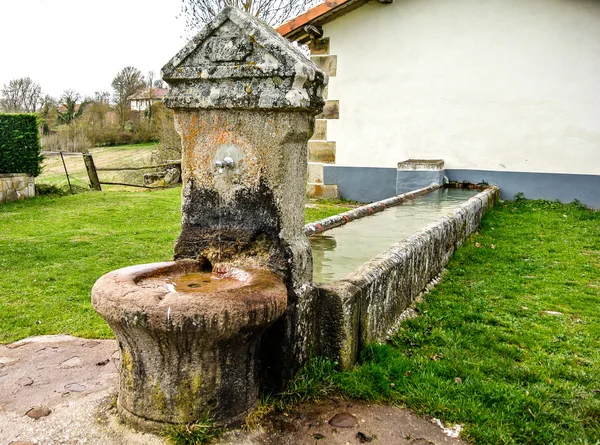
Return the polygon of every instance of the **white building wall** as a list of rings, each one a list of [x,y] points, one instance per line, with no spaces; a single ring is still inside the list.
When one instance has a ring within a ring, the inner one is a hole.
[[[395,167],[398,161],[411,158],[444,159],[446,169],[457,169],[588,174],[600,175],[600,0],[397,0],[386,6],[374,1],[324,26],[325,36],[330,37],[330,54],[337,55],[337,76],[330,79],[329,98],[340,100],[340,119],[328,121],[328,139],[337,142],[336,164],[350,166]]]

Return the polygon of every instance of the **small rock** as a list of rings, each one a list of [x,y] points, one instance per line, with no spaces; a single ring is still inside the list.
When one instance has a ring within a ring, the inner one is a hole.
[[[36,420],[42,417],[45,417],[49,415],[52,411],[47,407],[42,406],[40,407],[35,407],[29,410],[26,414],[27,416]]]
[[[31,378],[27,377],[22,377],[16,381],[17,384],[21,386],[30,386],[33,384],[33,380]]]
[[[71,368],[75,367],[80,366],[82,365],[82,361],[80,357],[76,356],[75,356],[61,363],[60,366],[62,368]]]
[[[86,386],[78,383],[70,383],[72,384],[65,385],[64,388],[69,391],[76,392],[83,392],[86,388]]]
[[[318,433],[314,433],[312,436],[313,438],[317,440],[321,440],[322,439],[326,437],[322,434]]]
[[[94,365],[98,366],[103,366],[109,363],[110,359],[105,359],[105,360],[98,362]]]
[[[358,426],[358,420],[355,416],[351,414],[346,412],[342,412],[337,414],[330,419],[328,423],[332,426],[342,428],[352,428]]]
[[[563,313],[555,311],[542,311],[543,314],[555,316],[562,316],[563,314]]]
[[[364,433],[359,431],[356,435],[356,438],[360,441],[358,442],[363,443],[372,442],[373,438],[370,436]]]
[[[86,348],[90,348],[90,349],[95,347],[99,345],[101,343],[97,341],[89,341],[81,345]]]
[[[9,374],[0,374],[0,382],[6,379],[8,375]]]

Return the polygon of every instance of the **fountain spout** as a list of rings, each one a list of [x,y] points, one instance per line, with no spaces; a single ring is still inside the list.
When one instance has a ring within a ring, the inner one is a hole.
[[[222,173],[224,168],[233,168],[235,165],[235,161],[229,155],[222,160],[215,161],[214,165],[219,169],[219,173]]]

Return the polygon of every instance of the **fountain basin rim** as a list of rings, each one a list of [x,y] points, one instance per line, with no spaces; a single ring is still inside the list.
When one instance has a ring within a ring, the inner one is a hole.
[[[242,269],[246,278],[239,287],[207,292],[184,292],[170,291],[164,287],[143,287],[139,283],[148,278],[176,277],[189,272],[200,272],[198,263],[191,260],[179,260],[130,266],[107,273],[96,282],[92,289],[92,305],[111,324],[131,324],[152,330],[169,331],[179,328],[199,331],[206,330],[207,334],[218,337],[245,329],[269,325],[286,311],[287,304],[287,289],[279,277],[270,271],[261,269]]]

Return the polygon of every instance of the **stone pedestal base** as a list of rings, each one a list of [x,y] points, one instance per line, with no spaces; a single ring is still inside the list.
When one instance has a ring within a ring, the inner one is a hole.
[[[240,424],[257,402],[258,390],[256,358],[262,332],[286,310],[287,290],[279,278],[268,271],[231,269],[215,272],[202,272],[203,265],[194,261],[179,261],[129,267],[112,272],[99,279],[92,291],[92,304],[114,331],[121,351],[120,384],[118,412],[140,430],[159,432],[170,424],[187,424],[209,417],[218,425]]]

